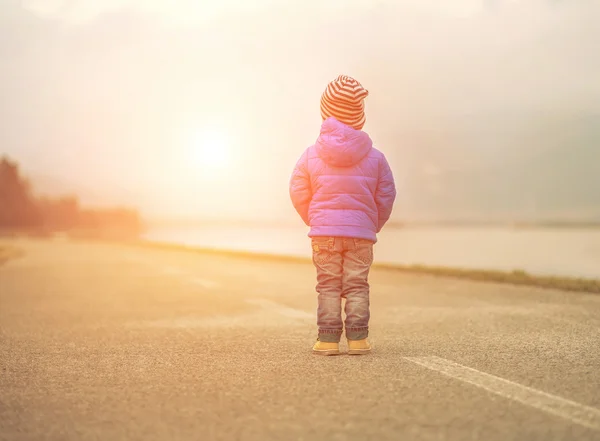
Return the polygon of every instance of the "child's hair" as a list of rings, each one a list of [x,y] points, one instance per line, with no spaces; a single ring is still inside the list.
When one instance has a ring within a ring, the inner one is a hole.
[[[321,115],[324,120],[332,116],[339,121],[358,130],[362,130],[366,121],[364,100],[369,93],[358,81],[351,77],[344,75],[340,75],[336,79],[329,83],[321,98]]]

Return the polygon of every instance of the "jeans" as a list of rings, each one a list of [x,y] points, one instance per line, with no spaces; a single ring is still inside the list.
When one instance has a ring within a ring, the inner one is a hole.
[[[318,301],[317,320],[319,340],[325,342],[339,342],[343,331],[342,312],[342,298],[345,298],[345,327],[347,340],[360,340],[367,337],[370,314],[369,287],[368,276],[373,259],[373,242],[368,240],[340,237],[315,237],[311,239],[313,262],[317,271],[317,283]]]

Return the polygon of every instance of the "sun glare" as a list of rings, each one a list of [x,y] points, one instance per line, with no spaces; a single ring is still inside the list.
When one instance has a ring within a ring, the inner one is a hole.
[[[230,145],[229,141],[222,133],[210,131],[203,131],[194,137],[191,146],[190,158],[195,166],[199,166],[206,170],[221,170],[227,167],[230,157]]]

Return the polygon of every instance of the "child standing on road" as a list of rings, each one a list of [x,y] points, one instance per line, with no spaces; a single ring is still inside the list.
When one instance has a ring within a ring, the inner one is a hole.
[[[389,165],[383,153],[373,148],[371,139],[362,129],[365,123],[364,102],[369,93],[357,80],[342,74],[328,85],[321,99],[321,114],[323,121],[316,144],[306,149],[295,166],[290,182],[290,196],[296,210],[310,230],[313,260],[317,273],[318,308],[317,313],[318,338],[313,348],[314,353],[325,355],[339,355],[339,344],[343,330],[341,299],[345,299],[345,327],[349,353],[355,355],[369,352],[372,348],[367,340],[370,310],[368,274],[373,260],[373,246],[377,240],[376,236],[390,217],[396,194],[394,179]]]

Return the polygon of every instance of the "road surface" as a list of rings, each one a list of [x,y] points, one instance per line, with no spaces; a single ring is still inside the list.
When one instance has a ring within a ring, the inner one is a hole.
[[[376,269],[372,275],[372,355],[321,357],[310,352],[315,336],[314,316],[316,304],[314,269],[308,264],[93,243],[21,241],[25,256],[0,267],[0,440],[188,440],[192,441],[233,440],[375,440],[600,440],[600,296],[409,275]]]

